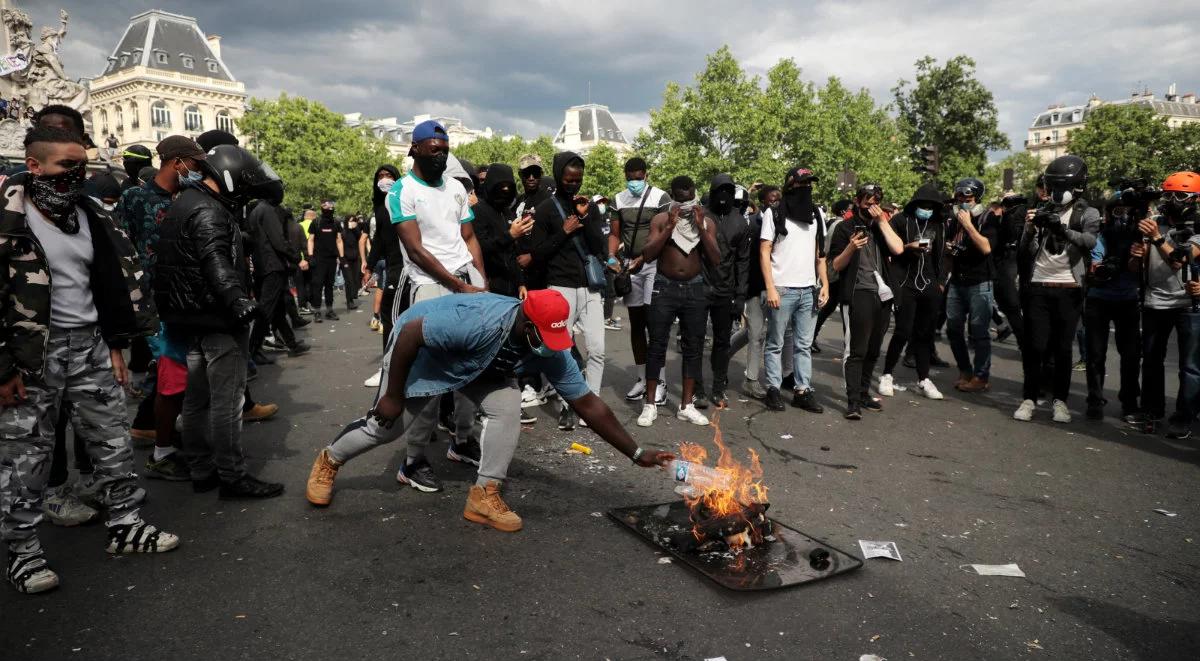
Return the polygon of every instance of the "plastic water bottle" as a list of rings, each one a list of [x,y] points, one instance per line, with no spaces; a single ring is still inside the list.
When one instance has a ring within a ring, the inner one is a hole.
[[[731,477],[728,473],[700,464],[676,459],[666,467],[678,484],[674,491],[683,496],[695,498],[707,491],[727,489],[731,487]]]

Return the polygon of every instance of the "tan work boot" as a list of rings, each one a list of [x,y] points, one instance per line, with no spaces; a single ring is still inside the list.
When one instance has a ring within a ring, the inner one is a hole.
[[[250,410],[244,412],[242,418],[244,422],[259,422],[271,418],[277,413],[279,409],[278,405],[273,403],[267,404],[256,403]]]
[[[977,376],[973,376],[970,380],[962,383],[958,386],[958,390],[969,393],[975,393],[987,391],[990,387],[989,383],[987,379],[983,379]]]
[[[505,532],[515,532],[522,529],[522,521],[516,513],[511,511],[500,495],[500,483],[496,481],[491,481],[484,487],[476,485],[471,486],[463,515],[468,520],[495,528]]]
[[[312,467],[306,488],[306,498],[312,504],[318,506],[327,506],[331,503],[333,486],[338,470],[342,464],[333,459],[326,448],[320,452]]]

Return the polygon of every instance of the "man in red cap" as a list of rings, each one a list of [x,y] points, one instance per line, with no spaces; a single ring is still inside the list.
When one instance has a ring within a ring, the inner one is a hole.
[[[351,424],[316,458],[307,484],[306,497],[313,505],[324,506],[331,502],[333,483],[339,468],[355,456],[407,434],[406,467],[396,478],[420,491],[435,492],[443,489],[424,454],[436,416],[428,416],[444,393],[456,391],[471,401],[483,416],[478,480],[470,489],[463,517],[510,533],[522,529],[521,519],[503,502],[499,491],[518,443],[521,395],[516,379],[519,372],[534,371],[543,374],[557,392],[598,435],[642,467],[659,466],[675,458],[669,453],[641,449],[623,428],[605,403],[591,392],[569,350],[573,343],[568,322],[569,306],[565,298],[555,290],[532,290],[524,301],[489,293],[451,295],[416,303],[397,319],[383,366],[381,385],[372,410]]]

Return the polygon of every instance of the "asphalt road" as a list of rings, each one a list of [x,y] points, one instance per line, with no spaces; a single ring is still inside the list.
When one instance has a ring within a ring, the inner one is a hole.
[[[302,497],[312,458],[344,424],[367,409],[372,393],[360,384],[378,361],[379,343],[361,312],[310,329],[314,352],[264,369],[252,387],[259,399],[281,404],[278,419],[246,427],[245,443],[253,470],[288,485],[282,499],[237,504],[192,494],[189,485],[150,482],[145,516],[184,538],[179,550],[161,556],[112,558],[105,555],[103,525],[67,530],[44,525],[43,538],[64,585],[47,595],[25,596],[0,588],[0,657],[7,659],[707,659],[824,659],[853,661],[868,653],[891,659],[1194,659],[1200,657],[1200,496],[1196,495],[1200,442],[1174,442],[1125,430],[1118,421],[1085,422],[1082,415],[1083,374],[1075,374],[1074,424],[1056,426],[1045,409],[1029,425],[1011,421],[1021,371],[1012,341],[996,350],[992,392],[979,397],[953,392],[951,369],[935,376],[948,398],[934,403],[903,392],[857,424],[843,421],[838,400],[840,329],[835,319],[825,328],[815,369],[826,415],[766,412],[758,402],[735,400],[721,418],[725,438],[739,455],[752,447],[762,455],[774,517],[858,556],[857,539],[895,541],[904,560],[873,559],[857,572],[793,589],[751,594],[725,591],[681,564],[659,564],[656,550],[600,514],[610,508],[671,500],[671,481],[661,472],[634,468],[589,431],[558,432],[550,407],[523,437],[505,496],[525,522],[524,532],[508,535],[465,522],[460,513],[473,473],[444,459],[439,442],[433,466],[448,481],[445,493],[430,496],[399,487],[393,477],[404,449],[396,444],[365,455],[341,471],[332,507],[316,511]],[[665,416],[648,432],[632,426],[638,408],[620,397],[633,379],[627,332],[609,332],[605,398],[643,444],[670,447],[683,440],[709,442],[712,433]],[[1026,578],[978,576],[961,569],[972,564],[1018,563]],[[564,453],[572,440],[594,447],[592,458]]]

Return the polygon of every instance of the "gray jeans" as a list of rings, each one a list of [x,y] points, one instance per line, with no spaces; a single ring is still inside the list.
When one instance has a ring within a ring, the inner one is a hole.
[[[226,333],[211,333],[194,337],[187,356],[188,376],[182,411],[182,451],[188,463],[193,481],[206,479],[216,472],[222,481],[235,481],[245,474],[244,457],[241,444],[242,410],[247,373],[247,356],[248,334],[243,330],[234,335]]]

